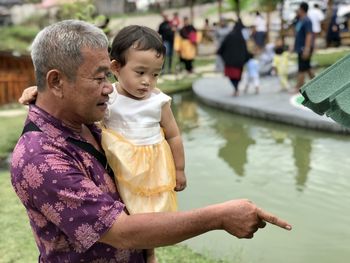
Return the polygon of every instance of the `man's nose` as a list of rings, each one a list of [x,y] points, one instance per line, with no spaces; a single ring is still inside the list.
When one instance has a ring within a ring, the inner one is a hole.
[[[102,91],[104,95],[108,95],[112,93],[113,91],[113,86],[111,82],[107,81],[107,83],[106,81]]]

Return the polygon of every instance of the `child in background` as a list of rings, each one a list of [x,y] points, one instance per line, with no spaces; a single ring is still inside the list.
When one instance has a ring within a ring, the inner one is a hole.
[[[104,150],[109,164],[113,170],[119,193],[125,204],[130,214],[152,212],[177,211],[176,191],[182,191],[186,186],[184,151],[180,132],[170,107],[171,98],[155,87],[164,62],[165,50],[161,37],[158,33],[148,27],[132,25],[122,29],[113,40],[111,51],[111,70],[117,78],[117,82],[113,84],[114,90],[111,95],[107,113],[102,123],[102,146]],[[32,100],[36,93],[36,89],[28,88],[23,94],[20,102],[25,103]],[[157,262],[153,249],[148,249],[147,254],[147,263],[153,263]],[[106,81],[104,76],[101,81]]]
[[[272,72],[277,75],[281,85],[281,91],[287,91],[290,87],[288,80],[288,71],[289,53],[288,49],[283,43],[282,39],[278,39],[276,40],[275,49],[274,47],[275,54],[273,60],[273,70]]]
[[[248,56],[249,59],[246,66],[247,76],[246,87],[245,85],[244,93],[247,93],[250,85],[253,84],[253,85],[255,89],[255,94],[258,94],[259,92],[260,79],[259,72],[259,62],[254,56],[252,53],[249,53]]]

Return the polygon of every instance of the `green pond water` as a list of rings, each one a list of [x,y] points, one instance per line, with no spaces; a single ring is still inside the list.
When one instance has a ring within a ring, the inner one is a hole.
[[[294,228],[291,232],[270,225],[256,233],[252,240],[240,240],[222,231],[214,231],[189,240],[184,243],[197,252],[236,263],[350,263],[350,135],[338,135],[331,133],[323,133],[240,116],[211,108],[196,101],[191,93],[173,95],[173,110],[181,130],[186,154],[186,172],[188,180],[188,187],[178,195],[181,211],[235,198],[248,198],[268,211],[273,213],[290,222]]]

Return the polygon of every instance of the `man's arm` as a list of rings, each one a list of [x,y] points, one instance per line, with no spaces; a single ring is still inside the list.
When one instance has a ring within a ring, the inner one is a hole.
[[[99,241],[118,248],[136,248],[143,249],[169,245],[177,243],[212,230],[221,229],[239,238],[252,238],[254,233],[260,228],[264,227],[266,221],[286,229],[290,230],[291,226],[286,222],[268,213],[257,207],[251,202],[247,200],[233,200],[227,202],[209,206],[203,208],[182,212],[154,213],[130,215],[123,213],[117,218],[111,228],[101,237]]]
[[[308,59],[310,57],[312,45],[313,38],[312,25],[310,20],[305,26],[306,33],[305,44],[303,52],[303,57],[304,59]]]
[[[305,59],[309,58],[311,50],[312,42],[313,35],[312,32],[308,32],[306,35],[304,51],[303,50],[303,55],[304,59]]]

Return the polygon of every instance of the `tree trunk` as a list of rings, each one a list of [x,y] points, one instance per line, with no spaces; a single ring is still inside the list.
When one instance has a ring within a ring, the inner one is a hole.
[[[218,0],[218,14],[219,18],[218,16],[218,21],[220,21],[222,16],[222,0]]]
[[[190,19],[192,25],[194,22],[194,6],[195,0],[190,0]]]
[[[283,17],[284,5],[284,0],[281,1],[280,18],[280,35],[283,45],[285,45],[285,30],[284,26],[285,22]]]
[[[270,32],[271,16],[271,11],[269,10],[267,10],[266,15],[266,38],[265,42],[268,43],[269,43],[270,37]]]
[[[236,11],[237,19],[240,19],[240,0],[235,0]]]
[[[325,36],[324,34],[325,39],[325,43],[327,43],[327,32],[332,18],[333,12],[333,0],[328,0],[326,15],[325,21],[324,24]]]

